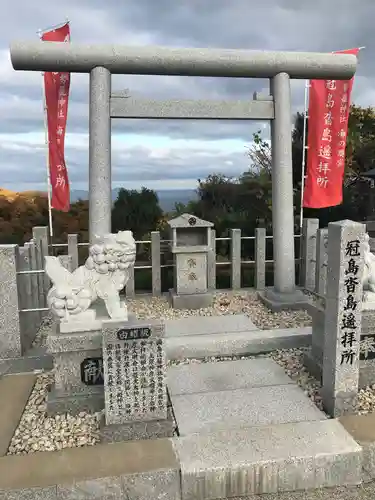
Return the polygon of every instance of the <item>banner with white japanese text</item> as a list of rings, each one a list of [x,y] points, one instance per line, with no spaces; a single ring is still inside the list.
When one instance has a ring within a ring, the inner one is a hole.
[[[350,80],[310,80],[308,117],[307,166],[303,203],[303,207],[310,208],[325,208],[341,204],[343,199],[343,180],[344,176],[346,143],[350,105],[350,99],[354,78]],[[359,49],[342,50],[334,53],[358,55]]]
[[[70,190],[67,170],[65,162],[64,148],[69,96],[70,82],[70,73],[62,72],[44,72],[45,95],[47,115],[48,141],[49,149],[49,166],[50,180],[52,192],[51,207],[57,210],[67,212],[70,207]],[[70,42],[70,31],[69,22],[59,28],[46,32],[42,36],[42,40],[50,42]]]

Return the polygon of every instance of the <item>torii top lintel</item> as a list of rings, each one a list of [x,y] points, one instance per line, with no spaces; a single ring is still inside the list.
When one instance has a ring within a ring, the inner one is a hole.
[[[106,67],[112,74],[172,75],[214,77],[237,77],[270,78],[279,73],[287,73],[292,79],[330,79],[347,80],[354,76],[357,64],[356,55],[304,52],[280,52],[206,48],[177,48],[150,46],[139,47],[115,45],[95,45],[34,41],[16,41],[10,44],[11,59],[14,70],[39,71],[58,71],[88,73],[95,67]]]

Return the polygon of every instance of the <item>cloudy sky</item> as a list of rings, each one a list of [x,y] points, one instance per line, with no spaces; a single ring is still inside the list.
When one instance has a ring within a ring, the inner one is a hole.
[[[10,64],[9,42],[16,39],[37,40],[37,31],[70,18],[71,36],[75,42],[133,45],[160,45],[176,47],[206,47],[327,52],[361,46],[367,47],[360,54],[360,62],[354,86],[353,101],[363,106],[375,105],[375,38],[373,34],[375,14],[375,0],[263,0],[259,2],[248,0],[112,0],[39,0],[33,3],[22,0],[4,0],[6,7],[0,34],[0,186],[16,190],[45,188],[46,157],[42,97],[42,79],[39,73],[15,72]],[[131,188],[148,187],[158,189],[196,187],[196,178],[203,178],[214,171],[236,176],[248,168],[246,148],[251,142],[252,133],[263,126],[266,139],[269,133],[267,124],[251,122],[220,122],[142,121],[112,120],[112,161],[113,185]],[[255,91],[268,91],[268,80],[224,79],[114,75],[111,88],[116,91],[128,88],[132,95],[152,98],[221,99],[249,99]],[[88,75],[72,74],[66,143],[66,158],[72,189],[86,189],[88,180]],[[304,81],[294,81],[292,89],[293,111],[303,110]]]

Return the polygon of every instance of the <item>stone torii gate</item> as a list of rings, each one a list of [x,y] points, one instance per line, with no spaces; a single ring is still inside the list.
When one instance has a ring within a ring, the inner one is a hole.
[[[266,291],[264,298],[268,305],[277,309],[302,305],[304,298],[303,293],[296,289],[295,268],[293,204],[290,79],[330,79],[347,80],[354,76],[357,63],[355,55],[318,53],[253,51],[247,50],[151,47],[132,47],[113,45],[85,45],[70,43],[16,41],[9,47],[14,70],[90,73],[89,152],[89,223],[90,237],[107,233],[111,231],[111,118],[258,120],[271,120],[272,160],[272,204],[274,259],[274,288]],[[118,74],[199,76],[204,77],[270,78],[271,96],[245,101],[199,101],[187,100],[161,101],[134,99],[123,94],[115,95],[111,93],[111,73]]]

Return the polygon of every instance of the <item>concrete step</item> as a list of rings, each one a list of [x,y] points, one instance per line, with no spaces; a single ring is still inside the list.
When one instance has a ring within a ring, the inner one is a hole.
[[[311,327],[304,327],[300,328],[295,328],[264,330],[227,331],[223,334],[221,329],[216,333],[198,334],[194,333],[181,335],[172,335],[170,334],[166,336],[166,351],[168,359],[174,360],[178,360],[186,358],[200,358],[216,356],[229,356],[236,355],[257,354],[267,352],[278,349],[287,349],[292,348],[307,347],[311,345]]]
[[[170,396],[189,394],[224,391],[254,387],[294,384],[291,378],[287,376],[283,368],[271,359],[260,359],[228,361],[213,363],[195,363],[184,365],[172,366],[168,368],[167,375],[167,384]]]
[[[326,418],[325,414],[319,410],[296,384],[248,388],[225,391],[178,395],[171,395],[171,399],[180,437],[202,432],[212,432],[234,428],[257,426],[263,426],[293,422],[321,420]]]
[[[287,491],[360,484],[362,463],[362,449],[346,431],[338,420],[327,420],[225,430],[213,433],[197,434],[173,439],[173,444],[180,462],[181,470],[182,500],[203,500],[224,499],[234,497],[245,497],[256,494],[277,493]]]

